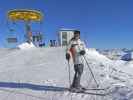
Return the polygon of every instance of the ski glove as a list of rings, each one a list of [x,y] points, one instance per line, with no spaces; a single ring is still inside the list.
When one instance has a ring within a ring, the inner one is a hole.
[[[70,54],[68,53],[66,53],[66,59],[69,60],[70,58]]]
[[[85,55],[86,51],[85,53],[85,50],[81,50],[80,53],[80,55]]]

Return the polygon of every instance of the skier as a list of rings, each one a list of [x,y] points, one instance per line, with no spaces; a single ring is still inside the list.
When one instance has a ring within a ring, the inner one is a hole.
[[[85,51],[85,47],[86,47],[84,42],[80,40],[80,31],[74,31],[74,36],[69,42],[66,53],[66,59],[69,61],[71,57],[72,57],[74,65],[75,74],[73,80],[73,81],[70,87],[70,91],[79,92],[77,91],[82,91],[84,89],[81,85],[80,82],[82,73],[83,73],[84,64],[83,59],[83,54],[84,56],[86,52]]]

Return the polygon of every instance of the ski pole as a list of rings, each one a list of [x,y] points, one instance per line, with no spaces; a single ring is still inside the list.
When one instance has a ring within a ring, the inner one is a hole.
[[[91,69],[88,62],[87,61],[84,55],[82,55],[87,65],[88,69],[89,69],[94,80],[97,86],[98,88],[99,86],[99,85],[96,80],[92,70]],[[78,46],[79,51],[80,49],[80,47]]]
[[[91,68],[90,68],[89,64],[86,59],[84,55],[83,57],[86,63],[88,68],[90,71],[95,82],[97,86],[98,88],[99,86],[99,85],[96,80]]]
[[[70,64],[68,60],[68,67],[69,79],[69,86],[71,86],[71,77],[70,68]]]

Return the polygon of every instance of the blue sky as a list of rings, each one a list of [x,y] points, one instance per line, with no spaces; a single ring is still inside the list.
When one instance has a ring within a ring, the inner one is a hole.
[[[8,28],[6,27],[9,26],[15,28],[15,32],[12,34],[18,34],[19,41],[22,42],[23,40],[24,30],[23,23],[16,23],[16,25],[12,24],[10,21],[8,26],[7,23],[7,15],[6,17],[7,11],[8,11],[12,9],[31,9],[40,10],[44,15],[44,19],[41,25],[37,24],[35,28],[32,30],[41,30],[44,34],[46,43],[51,39],[57,39],[57,33],[60,28],[64,28],[77,29],[81,30],[81,35],[82,39],[87,41],[87,43],[88,47],[101,48],[132,48],[133,38],[132,40],[133,34],[133,1],[131,0],[5,0],[1,0],[0,3],[0,47],[6,46],[5,39],[10,33]]]

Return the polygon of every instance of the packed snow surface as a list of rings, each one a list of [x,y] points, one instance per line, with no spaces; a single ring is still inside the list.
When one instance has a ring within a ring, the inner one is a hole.
[[[52,47],[50,48],[34,48],[25,50],[21,49],[0,49],[0,100],[133,100],[133,63],[131,60],[130,62],[119,60],[111,60],[105,56],[97,52],[96,50],[92,49],[86,49],[86,55],[85,55],[83,60],[85,67],[84,66],[84,71],[81,82],[82,85],[87,88],[97,88],[96,84],[93,78],[89,69],[88,70],[88,65],[89,65],[99,86],[98,88],[108,88],[104,91],[100,91],[90,90],[87,92],[100,93],[107,93],[107,95],[105,96],[98,96],[89,94],[71,93],[65,89],[69,87],[69,85],[68,62],[66,61],[65,56],[65,48],[59,47]],[[72,81],[74,73],[73,69],[73,65],[72,61],[70,61],[71,71],[71,81]]]

